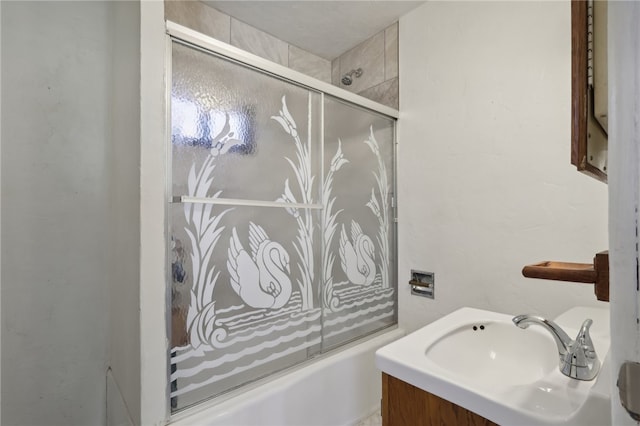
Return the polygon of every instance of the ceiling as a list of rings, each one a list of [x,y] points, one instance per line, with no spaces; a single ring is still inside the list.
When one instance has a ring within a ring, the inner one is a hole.
[[[365,1],[361,0],[341,1],[308,0],[300,1],[264,1],[244,0],[226,1],[206,0],[204,2],[224,13],[264,31],[282,40],[329,60],[333,59],[390,25],[407,12],[424,3],[424,1]]]

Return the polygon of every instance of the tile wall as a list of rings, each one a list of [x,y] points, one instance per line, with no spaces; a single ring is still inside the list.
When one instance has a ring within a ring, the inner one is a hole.
[[[332,84],[394,108],[398,109],[399,99],[398,58],[398,24],[397,22],[376,34],[332,61]],[[360,78],[354,78],[351,85],[344,85],[341,81],[342,77],[351,70],[360,68],[364,71]]]
[[[323,81],[331,83],[331,61],[325,59],[296,47],[225,14],[199,1],[183,0],[165,0],[165,18],[170,20],[261,57],[296,70]]]
[[[398,70],[398,23],[394,24],[376,34],[332,61],[322,58],[270,35],[198,1],[186,0],[165,0],[165,18],[269,60],[350,91],[393,108],[398,108],[399,95]],[[363,73],[360,78],[354,78],[352,85],[343,85],[340,80],[348,71],[362,67]]]

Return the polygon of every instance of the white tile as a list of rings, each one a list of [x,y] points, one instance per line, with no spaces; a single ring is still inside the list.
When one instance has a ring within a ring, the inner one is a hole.
[[[224,42],[229,43],[230,37],[230,27],[231,17],[199,1],[181,0],[165,0],[165,18],[167,19]]]
[[[345,85],[340,82],[340,87],[356,93],[377,85],[384,81],[384,31],[382,31],[340,56],[340,78],[351,70],[361,68],[363,72],[361,77],[353,78],[352,85]]]
[[[398,76],[398,24],[397,22],[385,29],[385,60],[384,64],[385,72],[385,80],[389,80]]]
[[[333,85],[340,86],[340,78],[341,80],[340,71],[340,58],[338,57],[333,60],[331,64],[331,82]]]
[[[370,88],[364,90],[359,93],[362,96],[393,108],[398,109],[399,105],[399,82],[397,76],[396,78],[389,80]]]
[[[231,32],[230,43],[235,46],[246,51],[288,67],[289,45],[285,42],[238,20],[231,18]]]
[[[289,45],[289,67],[295,70],[328,83],[331,83],[331,62],[325,59],[310,53],[293,45]]]

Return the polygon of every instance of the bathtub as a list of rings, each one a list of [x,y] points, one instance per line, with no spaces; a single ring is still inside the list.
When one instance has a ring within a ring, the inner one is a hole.
[[[394,329],[373,336],[363,341],[299,366],[252,386],[240,390],[223,400],[219,398],[209,403],[204,403],[197,407],[179,415],[172,419],[171,425],[254,426],[355,426],[362,420],[379,411],[381,396],[381,374],[375,365],[375,350],[405,335],[403,329]]]

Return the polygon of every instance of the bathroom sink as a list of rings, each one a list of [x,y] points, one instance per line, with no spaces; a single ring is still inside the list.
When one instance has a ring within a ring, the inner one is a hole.
[[[518,328],[513,324],[511,315],[469,308],[462,308],[378,350],[376,354],[376,363],[383,372],[463,407],[499,424],[556,425],[604,425],[609,423],[609,364],[607,355],[609,347],[609,331],[608,308],[574,308],[554,319],[571,337],[575,337],[584,319],[593,318],[591,337],[603,366],[595,380],[583,381],[569,378],[560,373],[558,349],[550,333],[541,327]]]
[[[468,321],[448,332],[426,347],[425,358],[445,371],[449,372],[462,381],[472,383],[478,386],[492,386],[497,377],[504,383],[514,385],[533,382],[542,378],[558,366],[558,357],[555,343],[550,335],[542,330],[531,329],[532,333],[524,333],[509,321],[492,319],[483,321]]]

